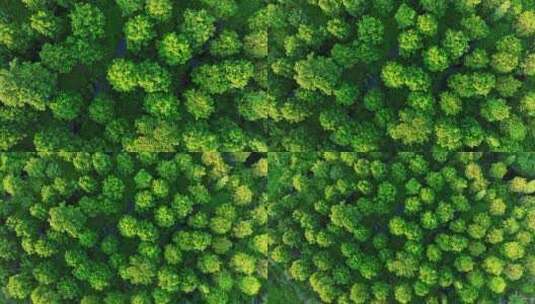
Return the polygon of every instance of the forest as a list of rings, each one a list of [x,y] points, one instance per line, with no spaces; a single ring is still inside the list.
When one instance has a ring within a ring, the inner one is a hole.
[[[509,304],[532,304],[535,300],[535,0],[0,0],[0,304]]]
[[[90,1],[68,0],[3,0],[0,4],[0,149],[6,151],[58,151],[147,152],[201,151],[264,151],[268,150],[267,135],[254,119],[263,106],[256,106],[267,97],[267,26],[267,9],[263,7],[263,0],[206,0],[184,1],[158,0],[102,0]]]
[[[382,152],[224,153],[214,152],[194,153],[10,152],[0,154],[0,304],[197,304],[356,304],[421,303],[528,304],[535,296],[535,153],[431,152]]]
[[[159,0],[3,0],[0,6],[0,149],[6,151],[127,151],[131,152],[218,151],[228,152],[247,151],[273,152],[342,151],[367,152],[395,149],[399,151],[535,151],[535,0],[205,0],[183,1]]]
[[[28,153],[0,153],[0,278],[1,294],[12,300],[8,303],[57,304],[63,303],[100,304],[248,303],[257,296],[267,277],[267,253],[268,245],[266,195],[267,160],[264,155],[245,153],[223,154],[218,153],[186,154],[142,153],[138,154],[114,153],[63,152],[46,154]]]
[[[269,250],[269,258],[275,265],[269,273],[270,278],[281,272],[305,290],[312,289],[313,295],[302,292],[299,303],[319,303],[312,300],[318,298],[323,303],[349,304],[368,303],[424,303],[428,304],[451,303],[499,303],[530,304],[535,296],[535,154],[487,153],[425,153],[403,152],[396,153],[306,152],[302,153],[270,153],[269,158],[269,174],[268,185],[270,218],[269,227],[272,245]]]

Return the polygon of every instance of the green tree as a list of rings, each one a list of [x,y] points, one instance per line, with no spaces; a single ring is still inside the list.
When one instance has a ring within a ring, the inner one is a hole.
[[[366,303],[366,302],[369,298],[369,293],[365,284],[357,283],[351,287],[350,294],[350,298],[353,303]]]
[[[130,15],[142,9],[145,1],[141,0],[115,0],[115,1],[121,10],[123,15]]]
[[[225,30],[215,39],[210,42],[210,53],[215,56],[222,57],[226,57],[238,54],[242,48],[242,43],[239,36],[237,32],[228,30]],[[251,40],[255,37],[252,37]]]
[[[171,76],[169,72],[165,68],[161,67],[158,63],[150,61],[146,61],[138,64],[138,85],[142,88],[148,93],[161,92],[168,92],[171,85]]]
[[[420,144],[425,142],[429,140],[429,136],[432,131],[432,124],[430,120],[427,116],[422,113],[410,110],[400,112],[400,119],[399,123],[390,127],[388,131],[389,135],[394,139],[399,140],[403,143],[408,145],[415,144]]]
[[[188,41],[185,36],[181,35],[172,32],[164,35],[158,47],[158,52],[161,58],[164,59],[167,64],[172,65],[177,65],[184,64],[193,57],[192,51]]]
[[[107,71],[107,78],[110,83],[114,89],[120,92],[125,92],[132,91],[138,84],[139,74],[139,70],[137,66],[132,62],[125,59],[114,59],[111,65]]]
[[[336,18],[329,20],[327,24],[327,30],[330,34],[339,39],[344,39],[348,37],[350,33],[350,26],[347,22],[340,18]]]
[[[456,74],[448,79],[448,86],[456,93],[461,97],[487,96],[496,85],[496,78],[493,74],[485,73],[474,73],[472,74]]]
[[[535,53],[533,53],[528,55],[527,55],[522,64],[522,70],[524,74],[524,75],[531,76],[535,76]]]
[[[231,262],[231,266],[236,270],[234,271],[248,275],[249,275],[253,274],[256,268],[256,260],[251,256],[247,254],[240,252],[238,252],[233,256]]]
[[[271,118],[278,119],[279,115],[276,102],[274,97],[264,91],[259,91],[255,92],[246,92],[240,100],[238,104],[238,110],[241,115],[246,119],[252,121]]]
[[[488,99],[485,103],[481,108],[481,114],[486,120],[491,122],[500,121],[508,118],[510,114],[510,108],[504,99]]]
[[[442,45],[447,52],[452,60],[456,60],[463,56],[468,49],[469,45],[469,38],[461,31],[455,31],[448,29],[445,34],[445,36],[442,41]]]
[[[358,88],[346,83],[345,83],[340,86],[340,88],[336,90],[334,94],[336,98],[336,102],[341,105],[344,106],[349,106],[353,104],[357,99],[360,92],[359,92]]]
[[[204,91],[211,94],[220,94],[224,93],[230,89],[230,84],[226,80],[223,70],[220,66],[216,65],[203,65],[194,70],[192,75],[194,84],[196,84]]]
[[[88,3],[84,4],[75,4],[74,9],[69,16],[71,21],[71,27],[74,35],[83,39],[97,39],[103,37],[105,33],[104,29],[106,20],[102,11],[97,7]]]
[[[179,290],[179,276],[172,268],[168,267],[164,268],[158,272],[158,286],[165,290],[169,292],[175,292]]]
[[[394,17],[397,22],[398,26],[402,29],[410,27],[414,25],[416,20],[417,14],[417,12],[407,4],[403,3],[404,4],[400,5]]]
[[[535,32],[535,11],[529,10],[525,10],[527,11],[522,12],[518,17],[515,25],[516,31],[519,36],[530,36],[534,34]]]
[[[502,260],[494,256],[488,256],[483,262],[483,269],[490,274],[495,275],[500,275],[503,270],[504,265]]]
[[[122,235],[126,237],[131,238],[137,235],[138,227],[138,220],[131,216],[127,215],[123,217],[122,217],[118,223],[118,228],[121,234]]]
[[[485,21],[478,15],[471,15],[473,16],[466,17],[461,20],[461,24],[463,27],[465,32],[467,32],[470,39],[475,39],[477,40],[482,39],[488,36],[490,32],[489,28]]]
[[[28,35],[31,31],[31,28],[24,26],[18,27],[16,23],[12,22],[10,23],[0,19],[0,44],[4,45],[9,50],[25,50],[29,46],[30,40]]]
[[[358,23],[358,38],[362,41],[366,43],[375,44],[379,44],[383,41],[384,31],[384,27],[381,21],[375,17],[367,16],[363,16],[361,20]]]
[[[220,271],[222,264],[218,256],[213,254],[204,254],[200,259],[198,263],[198,266],[203,273],[216,273]]]
[[[430,37],[435,36],[438,30],[438,23],[436,19],[433,15],[429,14],[424,14],[426,15],[419,15],[417,19],[417,27],[418,31],[422,34]]]
[[[394,62],[389,62],[383,67],[381,75],[382,79],[387,87],[394,88],[399,88],[403,86],[405,82],[404,76],[404,72],[405,72],[404,68],[401,64]]]
[[[104,124],[108,123],[113,119],[115,110],[114,101],[107,96],[101,94],[96,96],[89,105],[88,108],[89,117],[94,121],[100,124]]]
[[[488,282],[488,288],[493,292],[497,294],[500,294],[504,292],[507,286],[506,282],[505,281],[502,277],[496,276],[492,276]]]
[[[124,193],[123,194],[125,187],[124,182],[119,178],[112,175],[110,175],[103,181],[102,188],[102,194],[110,199],[115,200],[119,200],[123,197]]]
[[[4,105],[12,107],[22,107],[26,104],[38,110],[44,110],[47,101],[54,92],[57,79],[56,75],[50,72],[39,63],[36,63],[12,61],[9,65],[9,69],[0,69],[0,100]]]
[[[49,221],[51,228],[59,232],[67,232],[70,236],[75,238],[78,237],[81,231],[84,226],[87,219],[80,209],[72,206],[67,206],[65,204],[49,209]]]
[[[166,93],[152,93],[147,95],[144,99],[144,107],[147,112],[157,117],[167,119],[177,119],[179,116],[179,101],[174,95]]]
[[[458,96],[450,92],[445,91],[447,92],[443,92],[440,96],[440,102],[439,100],[441,110],[447,115],[455,115],[459,114],[462,110],[462,99]]]
[[[26,299],[31,294],[33,284],[32,279],[29,275],[25,274],[17,274],[9,277],[6,287],[6,294],[10,297],[15,299],[22,300]]]
[[[404,285],[399,285],[394,288],[394,296],[397,302],[402,303],[409,303],[412,299],[412,291],[409,285],[403,284]]]
[[[403,31],[398,37],[398,40],[400,52],[402,56],[408,57],[414,54],[415,52],[423,47],[423,43],[421,37],[416,30],[411,29]]]
[[[529,116],[535,116],[535,92],[531,92],[529,93],[528,93],[521,99],[520,104],[520,108],[522,112]]]
[[[60,298],[58,294],[53,290],[51,290],[45,286],[39,286],[33,290],[30,297],[32,301],[32,303],[39,304],[54,303],[58,303],[60,302]]]
[[[491,63],[491,65],[497,72],[502,73],[509,73],[516,69],[519,64],[518,58],[516,55],[508,53],[502,52],[498,52],[492,56]]]
[[[514,261],[520,259],[524,257],[525,253],[524,247],[518,242],[512,241],[513,242],[508,242],[504,244],[503,249],[504,255],[509,259]]]
[[[205,119],[209,117],[215,110],[214,101],[211,96],[198,90],[193,90],[188,91],[184,93],[185,103],[187,109],[190,114],[192,114],[195,119]]]
[[[198,49],[212,37],[215,31],[215,25],[214,27],[215,18],[208,14],[207,10],[194,10],[188,9],[183,13],[184,20],[181,26],[181,31],[189,41],[193,49]]]
[[[339,66],[330,58],[320,57],[316,57],[309,55],[306,60],[299,61],[296,63],[294,68],[296,73],[294,77],[296,81],[302,88],[313,91],[318,90],[326,95],[332,95],[336,86],[337,86],[342,72]]]
[[[40,58],[42,63],[47,67],[53,70],[64,74],[68,73],[72,70],[76,63],[76,59],[70,51],[68,47],[61,44],[55,44],[45,43],[42,47],[39,53]]]
[[[235,0],[225,0],[221,1],[215,0],[202,0],[201,2],[209,8],[211,13],[218,19],[227,19],[237,14],[239,8]]]
[[[68,51],[68,55],[71,55],[82,64],[89,65],[94,63],[100,60],[103,56],[103,50],[99,46],[99,44],[92,42],[88,40],[76,37],[69,36],[66,40],[66,46]]]
[[[449,67],[449,62],[447,53],[443,50],[436,46],[434,46],[426,50],[424,54],[424,63],[429,70],[433,72],[441,72],[445,70]]]
[[[248,84],[250,79],[254,76],[254,67],[251,62],[244,60],[237,60],[235,61],[225,61],[221,67],[222,72],[225,74],[225,77],[231,88],[240,89],[244,88]]]
[[[239,287],[241,291],[245,294],[249,296],[253,296],[257,294],[258,294],[259,290],[260,290],[261,284],[257,278],[253,276],[243,276],[239,281]]]
[[[156,35],[153,22],[148,16],[142,15],[138,15],[131,18],[125,23],[123,30],[127,40],[127,45],[129,50],[138,51],[142,47],[147,46],[148,44]]]
[[[57,17],[51,12],[43,10],[39,10],[30,17],[30,24],[32,28],[40,34],[46,37],[52,38],[56,36],[61,30],[61,19]]]
[[[473,69],[480,69],[485,68],[489,64],[490,60],[487,53],[484,49],[478,48],[476,48],[472,53],[468,54],[465,58],[465,66],[466,66]]]
[[[53,114],[56,118],[69,121],[74,119],[79,116],[82,109],[83,104],[83,100],[81,95],[77,93],[73,92],[62,92],[57,95],[49,105],[50,108]]]
[[[156,19],[161,21],[165,21],[167,20],[172,16],[173,6],[172,2],[169,0],[147,0],[145,6],[145,8],[148,14],[152,17]]]
[[[254,58],[263,58],[268,56],[268,31],[256,31],[244,37],[243,49],[248,55]]]

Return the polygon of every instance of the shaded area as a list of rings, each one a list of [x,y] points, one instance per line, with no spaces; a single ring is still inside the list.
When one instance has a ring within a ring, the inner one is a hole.
[[[272,262],[270,262],[269,277],[265,291],[264,299],[263,303],[268,304],[298,304],[318,304],[322,303],[311,293],[311,288],[306,288],[302,285],[290,279],[288,275],[279,266]]]

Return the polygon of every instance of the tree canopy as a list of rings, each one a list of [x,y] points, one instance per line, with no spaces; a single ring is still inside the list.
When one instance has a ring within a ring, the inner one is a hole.
[[[535,297],[534,218],[535,166],[535,0],[0,0],[0,304],[101,304],[276,304],[497,303],[526,304]]]
[[[166,0],[151,0],[79,1],[75,0],[27,1],[5,1],[0,6],[0,149],[4,151],[98,151],[166,152],[179,151],[267,151],[270,131],[241,114],[243,96],[252,91],[268,91],[267,64],[268,46],[267,25],[264,20],[267,7],[263,1],[254,0],[241,3],[234,0],[217,1],[199,0],[182,3]]]
[[[213,152],[185,154],[163,153],[106,153],[70,152],[41,154],[29,153],[0,153],[0,301],[27,303],[140,303],[173,304],[180,300],[201,303],[234,303],[247,302],[258,296],[267,276],[267,217],[265,189],[267,173],[265,155],[246,153],[224,154]]]
[[[198,0],[181,3],[168,0],[136,0],[92,1],[66,0],[28,1],[5,1],[0,8],[0,149],[12,151],[46,150],[42,142],[57,142],[56,148],[66,151],[129,151],[133,152],[212,151],[344,151],[367,152],[393,149],[407,151],[533,151],[535,147],[534,118],[530,96],[535,90],[535,54],[531,46],[535,31],[535,2],[528,0],[491,1],[311,0],[274,1]],[[70,140],[52,140],[51,133],[60,134]],[[112,108],[104,120],[95,113]],[[169,95],[165,100],[152,98],[155,93]]]
[[[349,151],[364,152],[397,149],[408,151],[463,151],[475,149],[479,151],[533,151],[533,132],[524,132],[523,128],[532,129],[533,122],[526,107],[522,107],[522,98],[533,89],[531,50],[527,47],[530,43],[531,16],[535,7],[531,1],[453,1],[282,1],[269,6],[271,21],[268,25],[272,32],[269,41],[272,94],[282,108],[293,106],[297,103],[314,104],[299,121],[294,121],[283,115],[273,128],[278,131],[273,146],[280,151]],[[380,91],[382,100],[379,106],[368,108],[365,97]],[[353,95],[344,103],[336,92],[346,92],[349,87],[359,89],[360,95]],[[414,92],[425,93],[429,102],[425,107],[415,106]],[[360,137],[373,138],[379,135],[382,139],[372,146],[362,141]],[[350,130],[356,129],[363,135],[357,137]]]
[[[533,237],[535,233],[533,222],[535,211],[533,168],[533,153],[424,153],[402,152],[396,153],[309,152],[305,153],[272,153],[269,157],[268,195],[271,207],[269,216],[278,220],[269,222],[273,244],[269,252],[270,259],[296,284],[304,289],[311,289],[322,303],[494,303],[505,299],[511,303],[525,303],[533,296],[534,258]]]

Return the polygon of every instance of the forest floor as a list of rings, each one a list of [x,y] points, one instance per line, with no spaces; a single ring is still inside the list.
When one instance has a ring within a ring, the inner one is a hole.
[[[315,296],[310,289],[306,289],[303,285],[291,280],[285,272],[277,265],[271,263],[269,273],[269,279],[265,288],[265,294],[263,303],[270,304],[319,304],[321,303]]]

